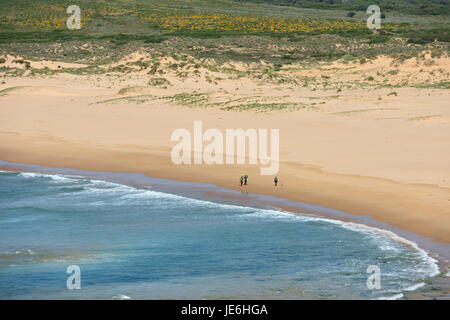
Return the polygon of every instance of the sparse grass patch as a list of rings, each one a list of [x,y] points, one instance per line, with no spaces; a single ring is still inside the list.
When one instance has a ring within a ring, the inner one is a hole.
[[[428,116],[423,116],[410,118],[406,121],[424,121],[435,118],[440,117],[442,116],[440,115],[430,115]]]
[[[294,103],[251,103],[247,104],[242,104],[232,105],[226,106],[221,108],[221,110],[232,111],[236,110],[239,111],[249,111],[249,110],[257,112],[264,112],[280,110],[288,110],[290,111],[294,110],[298,108],[298,104]]]
[[[131,87],[123,88],[119,90],[117,94],[120,95],[124,95],[136,93],[141,92],[143,91],[144,87],[140,86],[133,86]]]
[[[5,88],[7,89],[0,90],[0,96],[5,96],[9,93],[13,91],[23,89],[21,88],[26,88],[26,86],[14,86],[16,87]]]
[[[151,78],[148,84],[152,86],[156,86],[171,85],[169,81],[167,79],[163,78]]]
[[[209,100],[209,95],[206,93],[181,93],[171,96],[166,96],[161,98],[166,99],[167,99],[182,105],[189,106],[200,106],[206,104]]]

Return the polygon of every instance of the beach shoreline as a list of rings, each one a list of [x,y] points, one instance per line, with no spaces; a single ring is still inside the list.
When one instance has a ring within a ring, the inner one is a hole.
[[[434,259],[439,267],[439,273],[428,279],[422,286],[403,292],[402,299],[450,299],[450,279],[446,275],[450,265],[450,245],[445,243],[437,243],[431,239],[398,228],[389,224],[377,222],[367,216],[357,216],[326,207],[311,205],[276,197],[250,193],[223,188],[213,184],[188,182],[148,177],[144,174],[138,173],[100,172],[63,168],[55,168],[36,165],[13,163],[0,161],[0,171],[27,172],[46,174],[53,174],[107,181],[155,191],[173,194],[191,198],[219,203],[266,209],[272,209],[283,212],[341,221],[359,229],[364,229],[383,234],[407,245],[413,246],[417,244],[417,250],[425,250],[429,258]]]
[[[450,151],[448,143],[450,125],[449,90],[440,87],[388,86],[380,77],[378,84],[361,82],[355,86],[330,89],[326,86],[321,89],[262,80],[252,76],[232,77],[227,68],[213,73],[217,81],[210,81],[211,70],[201,68],[200,75],[183,78],[171,67],[175,58],[159,57],[166,85],[154,85],[149,79],[149,69],[133,70],[125,77],[113,68],[156,58],[152,53],[138,51],[109,66],[113,69],[94,74],[74,74],[61,72],[43,76],[27,73],[19,77],[6,77],[0,86],[0,159],[14,163],[112,173],[140,173],[153,178],[204,184],[235,191],[238,195],[208,190],[207,195],[220,201],[236,198],[244,204],[250,200],[246,193],[272,199],[266,205],[290,212],[298,209],[296,203],[310,204],[304,210],[317,206],[335,209],[328,216],[347,221],[357,221],[366,226],[369,221],[415,242],[435,253],[450,244]],[[243,164],[221,165],[193,164],[175,165],[170,154],[177,143],[170,138],[176,130],[183,129],[195,135],[193,125],[202,120],[203,131],[214,129],[223,134],[229,129],[279,130],[279,157],[278,186],[274,187],[273,176],[260,175],[261,164],[250,164],[248,156]],[[368,72],[377,77],[383,73],[391,79],[390,70],[396,63],[392,57],[379,57],[367,63],[343,63],[339,61],[308,66],[296,65],[294,69],[284,71],[301,80],[307,74],[327,83],[332,79],[348,83],[367,78]],[[401,75],[396,76],[399,84],[403,79],[423,76],[425,69],[429,75],[440,74],[434,81],[443,80],[450,67],[450,58],[442,56],[430,64],[410,58],[398,65]],[[249,185],[239,186],[239,176],[248,175]],[[249,64],[237,64],[243,70],[250,68]],[[8,56],[7,62],[16,58]],[[136,182],[124,180],[124,184]],[[444,270],[449,263],[443,262]]]
[[[76,142],[67,140],[61,137],[44,135],[32,135],[24,133],[0,132],[0,153],[4,161],[60,168],[72,168],[91,171],[124,172],[141,172],[151,177],[191,182],[211,183],[223,188],[237,190],[270,196],[275,196],[289,200],[327,207],[358,216],[368,216],[379,222],[383,222],[443,243],[450,243],[450,233],[448,228],[450,224],[449,189],[445,186],[397,181],[379,177],[337,173],[326,171],[319,167],[290,162],[280,161],[280,170],[277,175],[280,180],[276,188],[273,183],[273,176],[261,176],[257,165],[176,165],[171,161],[169,146],[149,147],[151,146],[115,145],[110,143],[100,144],[85,141]],[[244,174],[249,174],[249,184],[244,187],[240,186],[238,178]]]
[[[184,81],[168,89],[136,86],[147,79],[147,75],[135,74],[124,83],[107,74],[97,76],[60,74],[52,77],[24,77],[8,80],[0,89],[7,87],[1,97],[0,120],[0,158],[5,161],[98,171],[121,172],[142,172],[152,177],[193,182],[213,183],[224,188],[240,190],[239,176],[249,174],[249,185],[245,187],[248,192],[276,196],[295,201],[329,207],[356,215],[369,215],[374,219],[446,243],[450,243],[450,166],[450,155],[447,138],[449,128],[448,89],[432,89],[397,88],[394,96],[389,88],[371,88],[343,90],[339,93],[298,88],[294,91],[288,86],[259,83],[249,79],[231,80],[217,84]],[[171,158],[172,148],[178,143],[171,140],[172,133],[179,128],[193,132],[193,123],[202,120],[204,131],[211,128],[219,130],[223,134],[228,129],[280,129],[278,187],[273,186],[273,176],[260,175],[261,165],[240,164],[226,165],[175,165]],[[262,100],[269,99],[311,100],[311,107],[288,111],[257,112],[224,110],[217,106],[225,99],[250,99],[256,95]],[[198,92],[208,92],[210,107],[189,107],[178,101],[163,100],[169,92],[176,97],[197,97]],[[140,102],[134,99],[145,99],[148,95],[157,97]],[[342,70],[354,70],[354,66],[341,66]],[[371,68],[380,68],[375,61]],[[430,118],[426,114],[440,114]],[[441,65],[447,67],[447,59]]]

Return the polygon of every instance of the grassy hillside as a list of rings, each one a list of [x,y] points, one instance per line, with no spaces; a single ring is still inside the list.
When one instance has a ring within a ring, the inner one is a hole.
[[[129,0],[97,1],[79,0],[75,2],[81,7],[84,34],[109,34],[118,32],[135,34],[146,33],[150,31],[179,31],[189,35],[201,32],[210,32],[209,36],[221,36],[229,34],[278,34],[301,33],[305,34],[330,33],[368,33],[365,22],[367,15],[365,11],[368,5],[356,6],[360,3],[370,3],[364,0],[356,0],[352,2],[341,2],[332,6],[333,10],[319,10],[305,9],[308,3],[312,4],[316,3],[323,7],[324,2],[300,1],[305,5],[297,5],[290,7],[268,4],[273,2],[264,0],[262,4],[229,0],[187,0],[163,1],[147,0],[135,1]],[[25,0],[2,0],[0,4],[0,31],[36,31],[65,30],[67,17],[66,9],[74,1],[62,0],[57,1],[43,0],[36,0],[32,2]],[[422,15],[418,16],[404,14],[407,10],[400,6],[398,10],[389,14],[383,19],[382,30],[394,32],[401,32],[405,30],[429,28],[434,29],[448,29],[450,23],[445,15],[450,7],[444,0],[440,0],[439,6],[443,6],[439,12],[441,16]],[[347,9],[355,10],[354,16],[349,17]],[[389,1],[395,3],[410,3],[402,0]],[[275,2],[288,3],[284,0],[276,0]],[[435,2],[435,0],[426,0],[425,2]]]
[[[76,2],[69,0],[50,1],[46,0],[1,0],[0,5],[0,53],[12,53],[29,57],[58,59],[89,63],[95,58],[96,62],[108,61],[143,46],[157,48],[167,52],[177,51],[200,57],[249,61],[263,60],[276,64],[305,60],[311,61],[343,58],[350,59],[366,59],[381,54],[404,56],[413,56],[428,46],[435,51],[448,52],[450,37],[450,22],[447,15],[449,6],[446,0],[405,1],[401,0],[378,1],[386,17],[382,19],[382,29],[375,32],[368,29],[366,25],[367,15],[365,11],[369,1],[361,0],[348,1],[278,0],[269,1],[201,0],[144,0],[140,1],[124,0],[76,0],[82,11],[82,30],[67,30],[66,23],[68,16],[65,9]],[[348,11],[353,10],[355,14],[350,17]],[[419,3],[426,3],[424,9]],[[425,8],[435,8],[429,12]]]
[[[357,11],[364,11],[369,5],[374,4],[378,5],[381,8],[382,12],[400,12],[417,15],[450,15],[450,1],[446,0],[377,0],[376,2],[369,0],[235,0],[241,2],[265,3],[306,8],[342,10]]]

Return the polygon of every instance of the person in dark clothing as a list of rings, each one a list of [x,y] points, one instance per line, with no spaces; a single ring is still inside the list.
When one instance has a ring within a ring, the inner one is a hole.
[[[275,176],[274,180],[275,186],[277,186],[278,180],[279,179]]]
[[[242,175],[240,178],[240,184],[242,187],[243,183],[243,179],[244,179]]]
[[[248,175],[245,175],[244,178],[244,184],[247,185],[247,183]]]

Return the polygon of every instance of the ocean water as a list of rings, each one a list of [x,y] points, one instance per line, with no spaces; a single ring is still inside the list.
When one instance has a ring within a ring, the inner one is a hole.
[[[384,233],[351,224],[308,216],[301,216],[277,211],[222,204],[80,177],[32,173],[0,172],[0,299],[223,299],[371,299],[400,298],[403,292],[422,287],[427,279],[439,272],[436,262],[414,244],[403,240],[388,232]],[[68,290],[66,282],[69,275],[66,271],[71,264],[80,267],[81,290]],[[367,289],[367,280],[370,275],[366,270],[372,264],[380,269],[380,289]]]

